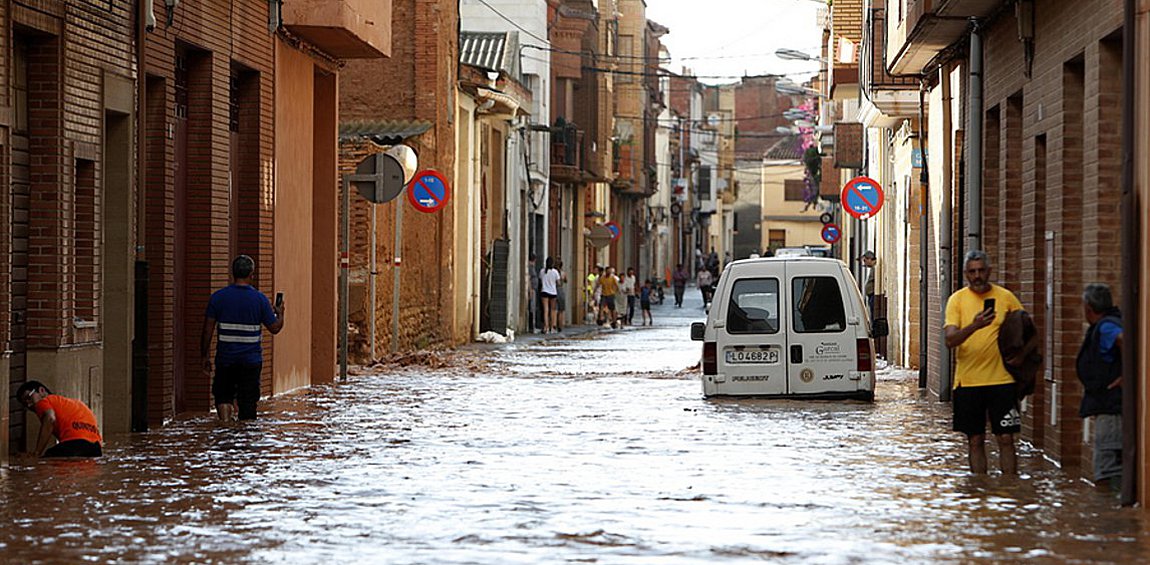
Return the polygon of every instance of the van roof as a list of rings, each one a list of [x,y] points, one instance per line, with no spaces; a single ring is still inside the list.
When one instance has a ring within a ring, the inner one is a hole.
[[[734,261],[728,265],[752,264],[763,263],[788,262],[813,262],[817,263],[822,262],[842,264],[845,265],[845,263],[836,258],[808,256],[787,256],[783,257],[764,257],[743,259]]]

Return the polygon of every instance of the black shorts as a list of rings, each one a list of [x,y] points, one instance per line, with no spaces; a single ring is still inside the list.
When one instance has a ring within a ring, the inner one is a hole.
[[[544,291],[540,291],[540,296],[544,299],[554,299],[558,296],[556,294],[552,294]]]
[[[217,364],[212,390],[216,405],[237,403],[238,407],[238,418],[244,420],[256,418],[256,407],[260,394],[260,379],[262,371],[262,365],[251,365],[237,364],[221,366]]]
[[[56,457],[98,457],[102,456],[102,449],[101,444],[80,439],[76,439],[59,443],[44,452],[43,457],[47,458]]]
[[[1017,395],[1017,387],[1013,382],[1008,384],[973,387],[961,387],[953,391],[953,430],[964,433],[968,436],[985,435],[987,419],[991,420],[991,432],[996,435],[1019,433],[1021,426],[1021,420]]]
[[[616,300],[614,295],[609,296],[601,296],[601,307],[606,307],[612,312],[616,311]]]

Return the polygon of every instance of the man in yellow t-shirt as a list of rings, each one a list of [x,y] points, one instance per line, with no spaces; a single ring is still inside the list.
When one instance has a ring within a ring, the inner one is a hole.
[[[1015,295],[1003,287],[990,283],[991,265],[984,251],[975,250],[967,253],[964,259],[964,275],[968,285],[951,295],[947,302],[944,332],[947,346],[955,352],[956,365],[953,399],[953,430],[965,433],[968,439],[968,459],[971,472],[981,474],[987,473],[987,460],[985,448],[985,427],[988,418],[999,447],[1000,465],[1004,474],[1016,474],[1017,468],[1014,435],[1020,431],[1021,423],[1016,388],[1012,376],[1007,372],[998,348],[999,330],[1008,312],[1024,309]]]

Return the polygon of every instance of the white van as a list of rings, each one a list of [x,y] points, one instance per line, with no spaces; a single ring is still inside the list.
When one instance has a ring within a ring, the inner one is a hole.
[[[873,402],[875,385],[873,343],[869,318],[859,288],[845,264],[837,259],[810,257],[741,259],[728,265],[717,283],[707,321],[692,323],[691,339],[703,342],[702,377],[704,396],[753,396],[857,398]]]

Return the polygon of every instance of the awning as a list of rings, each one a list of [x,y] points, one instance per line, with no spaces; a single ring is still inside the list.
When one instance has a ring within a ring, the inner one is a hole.
[[[339,132],[340,141],[359,139],[367,139],[379,145],[395,145],[413,137],[429,131],[433,125],[431,121],[417,120],[355,120],[341,124]]]

